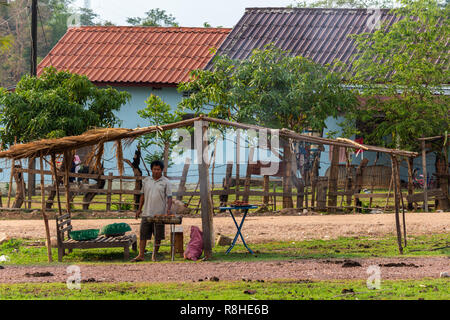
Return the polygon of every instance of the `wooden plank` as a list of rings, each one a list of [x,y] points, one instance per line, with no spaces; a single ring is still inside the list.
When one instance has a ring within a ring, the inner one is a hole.
[[[64,232],[73,230],[73,229],[72,225],[69,225],[69,226],[59,231],[62,235]]]
[[[64,215],[59,217],[56,217],[58,221],[64,220],[65,219],[70,218],[70,214],[68,213]]]
[[[421,202],[425,201],[425,199],[429,200],[432,198],[439,198],[444,197],[442,190],[438,189],[433,189],[426,192],[418,193],[416,193],[410,196],[407,196],[407,200],[413,202]]]
[[[367,194],[363,193],[362,194],[356,193],[358,194],[354,194],[354,197],[359,198],[386,198],[388,195],[388,193],[371,193]]]

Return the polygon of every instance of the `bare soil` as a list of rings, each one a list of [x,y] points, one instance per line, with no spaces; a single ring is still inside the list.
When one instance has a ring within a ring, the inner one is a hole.
[[[441,272],[450,271],[450,257],[404,258],[375,258],[344,260],[340,259],[315,259],[284,261],[263,261],[245,262],[228,262],[222,263],[210,262],[162,263],[94,265],[80,265],[83,282],[157,282],[241,280],[248,281],[283,279],[287,281],[309,281],[339,279],[368,279],[367,268],[373,265],[380,265],[382,279],[409,279],[438,278]],[[255,216],[249,215],[242,230],[248,244],[275,241],[298,241],[308,239],[331,239],[340,237],[367,236],[375,238],[387,235],[395,234],[395,215],[389,214],[302,216]],[[67,265],[55,265],[49,266],[4,266],[0,271],[0,283],[61,282],[67,282]],[[450,213],[407,213],[406,218],[408,235],[416,235],[450,232]],[[45,239],[44,224],[42,220],[0,220],[0,231],[13,238],[38,239]],[[81,229],[100,228],[107,224],[117,222],[128,222],[134,231],[138,235],[139,221],[134,219],[101,219],[79,220],[73,219],[74,230]],[[234,236],[236,228],[231,217],[214,217],[215,234]],[[189,230],[191,226],[201,227],[201,218],[183,217],[183,224],[185,239],[189,239]],[[50,219],[51,235],[55,236],[55,221]]]
[[[334,239],[340,237],[352,237],[361,236],[380,237],[395,234],[395,214],[324,215],[306,216],[253,216],[249,213],[243,225],[243,234],[248,243],[259,243],[277,241],[296,241],[312,239]],[[406,213],[406,219],[407,235],[418,235],[450,232],[450,212],[442,213]],[[45,239],[44,221],[40,220],[0,220],[0,233],[4,232],[12,238],[33,239]],[[118,222],[127,222],[132,228],[133,232],[139,233],[139,220],[133,219],[72,219],[74,230],[100,228],[105,225]],[[214,217],[214,233],[233,237],[236,233],[236,228],[231,217]],[[185,238],[189,237],[190,226],[196,226],[201,227],[201,221],[199,217],[194,218],[183,217],[183,226]],[[52,236],[56,236],[54,219],[49,221]],[[242,218],[238,217],[238,224]]]
[[[217,263],[213,262],[165,263],[156,262],[152,263],[103,265],[99,266],[87,265],[80,265],[82,282],[173,282],[224,281],[253,281],[285,279],[287,281],[310,281],[340,279],[367,279],[369,276],[367,272],[368,267],[375,265],[380,266],[381,278],[385,280],[439,278],[441,272],[449,270],[450,259],[443,257],[431,257],[429,258],[386,258],[352,259],[355,266],[343,267],[346,263],[341,260],[332,260],[316,259],[284,261],[236,262]],[[0,272],[0,283],[20,283],[61,282],[65,283],[69,275],[65,265],[56,265],[54,266],[5,266]]]

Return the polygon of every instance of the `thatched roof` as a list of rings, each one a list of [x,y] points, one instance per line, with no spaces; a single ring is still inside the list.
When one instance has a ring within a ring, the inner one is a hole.
[[[273,130],[273,129],[252,125],[238,123],[202,116],[199,117],[161,126],[153,126],[142,128],[131,129],[119,128],[106,128],[90,130],[83,134],[78,136],[72,136],[56,139],[48,139],[22,144],[14,145],[8,150],[0,152],[0,158],[6,158],[17,159],[38,157],[41,155],[61,154],[65,151],[79,149],[88,146],[96,145],[107,142],[121,140],[132,140],[139,136],[158,131],[164,131],[193,125],[197,121],[201,120],[214,123],[221,125],[244,129],[267,130]],[[284,137],[307,142],[324,145],[332,145],[350,148],[361,148],[368,151],[381,152],[400,156],[413,157],[417,157],[419,153],[407,151],[366,145],[357,145],[353,142],[345,139],[331,139],[315,137],[299,134],[287,129],[281,129],[278,134]]]

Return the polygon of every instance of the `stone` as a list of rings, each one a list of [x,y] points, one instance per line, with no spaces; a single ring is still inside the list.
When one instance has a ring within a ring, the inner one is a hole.
[[[50,239],[51,244],[51,248],[58,248],[57,238],[56,236],[52,236]]]
[[[0,245],[10,240],[11,239],[7,234],[2,232],[1,234],[0,232]]]
[[[219,236],[216,243],[217,246],[227,246],[231,245],[232,241],[232,239],[228,237],[221,235],[219,235]]]
[[[285,208],[281,210],[280,211],[280,215],[298,215],[298,210],[294,208]]]
[[[171,213],[177,215],[185,214],[189,214],[191,210],[189,209],[185,203],[179,200],[175,199],[172,201]]]

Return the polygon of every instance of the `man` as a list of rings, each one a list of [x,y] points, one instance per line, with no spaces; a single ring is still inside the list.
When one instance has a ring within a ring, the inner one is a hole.
[[[136,213],[136,219],[142,216],[140,230],[139,255],[130,261],[135,262],[144,261],[144,256],[147,240],[151,240],[152,234],[155,242],[155,251],[152,256],[152,260],[156,260],[156,255],[158,251],[161,240],[165,238],[164,233],[164,224],[147,223],[146,217],[153,217],[159,215],[171,215],[170,213],[172,205],[172,194],[169,180],[162,175],[164,167],[163,161],[155,160],[151,164],[152,177],[146,177],[143,182],[139,207],[138,211]]]

